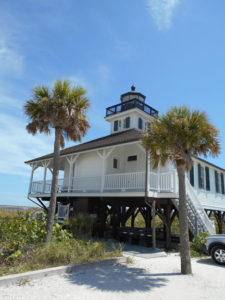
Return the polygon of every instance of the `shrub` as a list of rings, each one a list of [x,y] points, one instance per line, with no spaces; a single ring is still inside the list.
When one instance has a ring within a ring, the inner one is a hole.
[[[44,214],[42,220],[36,220],[31,214],[18,212],[14,218],[9,217],[1,218],[0,221],[0,263],[6,262],[9,263],[13,260],[17,258],[26,254],[32,247],[32,245],[43,242],[46,235],[46,222]],[[53,228],[53,241],[67,240],[73,236],[69,233],[61,228],[63,227],[55,222]]]
[[[192,250],[200,254],[202,253],[202,254],[204,253],[203,248],[204,248],[204,244],[206,236],[208,236],[208,234],[206,233],[200,233],[199,235],[194,237],[193,241],[190,243],[191,249]],[[193,255],[195,255],[197,254],[193,252]]]
[[[90,237],[92,233],[93,226],[96,220],[96,218],[88,215],[84,215],[80,214],[73,218],[70,224],[70,229],[74,237]]]
[[[6,217],[4,218],[0,218],[0,276],[8,274],[17,273],[44,268],[51,266],[55,266],[73,263],[77,263],[100,260],[109,257],[116,257],[120,255],[120,249],[115,249],[107,250],[105,245],[99,242],[95,242],[79,240],[73,238],[71,233],[63,229],[61,224],[54,223],[52,241],[47,244],[43,242],[46,234],[46,219],[44,215],[42,216],[42,220],[35,220],[30,214],[24,213],[19,213],[13,218]],[[80,232],[87,232],[86,229],[91,227],[81,227]]]

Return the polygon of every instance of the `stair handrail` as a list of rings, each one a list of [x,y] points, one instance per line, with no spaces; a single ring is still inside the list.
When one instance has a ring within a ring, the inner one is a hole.
[[[185,179],[186,185],[186,192],[189,196],[189,198],[193,205],[196,211],[195,212],[201,219],[203,223],[207,229],[210,234],[215,234],[215,228],[207,215],[193,188],[190,183],[188,177],[187,179],[187,175]]]

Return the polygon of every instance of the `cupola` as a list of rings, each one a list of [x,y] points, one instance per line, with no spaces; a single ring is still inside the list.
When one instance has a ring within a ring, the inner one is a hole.
[[[106,108],[106,118],[105,116],[106,121],[110,122],[111,126],[111,134],[131,129],[136,129],[141,131],[145,131],[148,125],[152,118],[156,118],[158,115],[158,111],[151,107],[145,103],[146,96],[141,93],[136,92],[134,84],[131,87],[131,91],[125,93],[120,96],[121,103]]]

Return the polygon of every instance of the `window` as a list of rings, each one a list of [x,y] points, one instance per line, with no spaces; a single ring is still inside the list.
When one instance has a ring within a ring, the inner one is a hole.
[[[128,156],[128,159],[126,160],[131,161],[137,161],[137,155],[132,155],[134,156]]]
[[[199,186],[200,189],[204,189],[204,169],[199,163],[198,166],[198,172]]]
[[[224,181],[224,174],[223,173],[219,174],[221,175],[221,193],[224,194],[225,194],[225,190]]]
[[[209,191],[210,191],[210,181],[209,168],[207,167],[205,167],[205,171],[206,181],[206,190]]]
[[[117,120],[115,121],[114,122],[114,131],[118,131],[118,120]]]
[[[219,193],[220,191],[219,182],[219,178],[218,173],[215,169],[215,181],[216,193]]]
[[[148,130],[150,126],[150,122],[145,122],[145,131],[147,131]]]
[[[130,128],[130,117],[127,117],[125,120],[125,126],[123,127],[127,128]]]
[[[193,187],[194,187],[194,168],[193,165],[190,171],[190,182]]]
[[[140,117],[138,120],[138,128],[142,130],[143,128],[143,121]]]
[[[113,167],[114,169],[118,169],[118,159],[114,158],[113,161]]]

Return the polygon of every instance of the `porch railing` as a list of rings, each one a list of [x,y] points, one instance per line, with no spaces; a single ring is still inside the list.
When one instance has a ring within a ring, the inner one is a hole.
[[[66,193],[99,192],[118,192],[135,191],[139,192],[145,190],[145,172],[134,172],[130,173],[108,174],[103,176],[76,177],[59,179],[58,184],[58,194]],[[173,172],[162,173],[158,174],[150,171],[148,178],[149,178],[148,186],[150,191],[159,192],[174,192],[174,187]],[[51,181],[47,180],[46,182],[40,181],[33,182],[31,188],[31,194],[50,194],[51,190]]]

